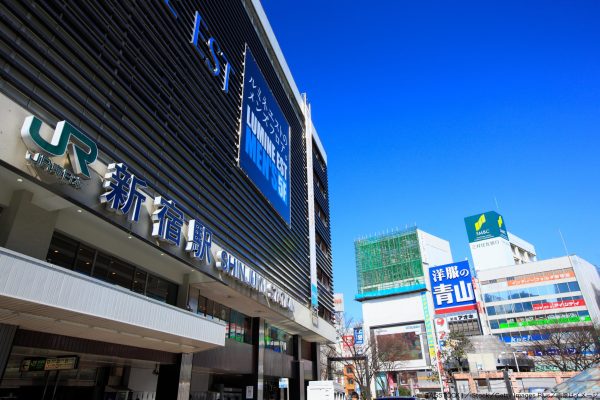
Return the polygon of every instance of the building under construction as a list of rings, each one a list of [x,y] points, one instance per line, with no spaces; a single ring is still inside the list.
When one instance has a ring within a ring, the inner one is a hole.
[[[445,260],[452,260],[448,242],[422,231],[414,227],[407,229],[360,239],[355,242],[356,265],[358,289],[357,300],[368,298],[386,296],[402,293],[424,290],[426,286],[425,280],[426,266],[438,264],[440,255]],[[431,260],[432,256],[436,260]]]
[[[356,299],[362,303],[363,329],[365,337],[375,339],[376,343],[391,342],[401,343],[407,349],[397,361],[399,370],[385,372],[385,376],[379,376],[393,387],[418,385],[420,391],[440,391],[439,383],[427,380],[431,370],[431,363],[435,356],[435,331],[432,323],[433,309],[431,298],[427,292],[427,281],[428,267],[450,263],[452,259],[449,243],[444,240],[412,227],[412,228],[374,236],[357,240],[355,244],[358,291]],[[380,396],[389,395],[377,387],[372,387],[372,392]]]

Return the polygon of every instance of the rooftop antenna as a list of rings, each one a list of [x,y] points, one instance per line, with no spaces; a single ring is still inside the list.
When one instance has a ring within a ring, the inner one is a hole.
[[[571,258],[568,251],[565,240],[562,233],[560,229],[558,231],[561,238],[566,255],[568,258],[571,268],[573,268],[573,264],[572,263]]]
[[[565,251],[566,255],[569,256],[569,253],[562,233],[560,229],[558,231],[561,238],[562,243]]]
[[[500,210],[496,196],[494,194],[494,199],[496,207],[497,212],[498,211]]]

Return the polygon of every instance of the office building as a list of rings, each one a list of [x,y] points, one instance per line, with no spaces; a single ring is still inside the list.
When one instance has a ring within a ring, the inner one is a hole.
[[[503,216],[494,211],[490,211],[464,218],[474,267],[476,271],[503,266],[519,264],[536,261],[537,257],[535,247],[531,244],[517,236],[507,230],[505,221]]]
[[[319,344],[335,341],[326,153],[312,122],[310,104],[299,92],[259,0],[204,0],[184,1],[166,0],[154,2],[92,2],[9,1],[1,3],[0,173],[0,397],[82,399],[279,399],[279,378],[288,378],[290,399],[305,399],[307,382],[319,375]]]
[[[566,329],[573,325],[590,324],[600,319],[600,278],[596,269],[592,264],[577,256],[565,256],[521,265],[507,266],[479,271],[478,277],[491,333],[517,348],[525,348],[528,341],[543,340],[538,330],[547,328]]]
[[[439,390],[439,385],[435,387],[420,388],[419,383],[424,381],[431,369],[431,362],[436,358],[435,331],[432,322],[434,313],[432,299],[428,293],[431,289],[427,278],[428,270],[432,266],[449,264],[452,260],[450,247],[447,241],[415,228],[369,237],[355,241],[355,247],[358,287],[356,299],[362,303],[363,327],[366,339],[374,336],[377,342],[386,343],[392,341],[403,344],[405,349],[395,362],[393,369],[385,372],[389,386],[402,386],[423,391]],[[373,393],[383,394],[380,388],[373,388]]]

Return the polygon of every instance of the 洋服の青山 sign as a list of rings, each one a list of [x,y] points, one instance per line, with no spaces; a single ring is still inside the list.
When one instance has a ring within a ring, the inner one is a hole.
[[[467,260],[462,262],[433,267],[429,269],[430,282],[435,312],[439,314],[462,311],[476,308],[476,300],[473,288],[470,268]]]
[[[239,165],[260,191],[286,222],[290,225],[290,127],[266,81],[249,49],[246,47],[243,93],[239,159]]]

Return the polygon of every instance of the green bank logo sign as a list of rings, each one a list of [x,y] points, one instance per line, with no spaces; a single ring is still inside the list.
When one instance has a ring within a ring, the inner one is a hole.
[[[21,130],[21,136],[29,150],[26,154],[26,159],[38,168],[49,174],[57,176],[60,182],[67,184],[77,189],[81,188],[81,179],[90,179],[89,164],[93,163],[98,157],[97,145],[93,140],[66,121],[61,121],[57,124],[52,138],[48,141],[39,134],[43,122],[35,116],[29,116],[25,120]],[[52,157],[63,157],[67,152],[72,170],[66,168],[53,161]]]
[[[470,244],[476,242],[493,238],[501,237],[508,240],[507,230],[502,216],[494,211],[490,211],[465,218],[465,224]]]

